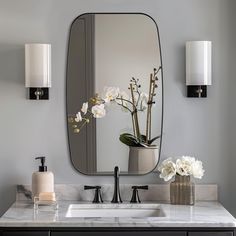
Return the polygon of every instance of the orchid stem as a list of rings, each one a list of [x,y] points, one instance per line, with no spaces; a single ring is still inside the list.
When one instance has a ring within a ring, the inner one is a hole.
[[[135,135],[138,139],[140,138],[140,134],[139,125],[137,111],[135,104],[134,93],[133,89],[133,85],[134,84],[130,83],[130,87],[131,95],[133,106],[132,118],[134,121],[134,126],[135,130],[134,128],[135,132],[133,132],[137,135]]]
[[[150,136],[149,138],[150,134],[150,125],[151,109],[151,94],[152,88],[153,74],[150,74],[150,79],[149,90],[148,105],[147,112],[146,127],[146,143],[148,143]]]

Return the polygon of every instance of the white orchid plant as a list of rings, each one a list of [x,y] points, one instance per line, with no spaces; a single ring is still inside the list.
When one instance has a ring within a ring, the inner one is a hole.
[[[192,176],[195,178],[201,179],[203,177],[205,170],[203,169],[203,165],[201,161],[198,160],[193,157],[187,156],[183,156],[175,160],[171,157],[165,160],[159,165],[158,170],[160,173],[160,178],[162,178],[166,181],[168,181],[172,179],[175,175],[184,176]]]
[[[130,92],[130,96],[125,92],[116,87],[104,87],[104,95],[95,94],[97,95],[89,100],[91,101],[83,103],[82,107],[78,113],[74,115],[69,117],[69,121],[72,125],[74,133],[79,133],[82,128],[89,122],[91,118],[103,118],[106,114],[106,107],[112,103],[121,106],[122,110],[130,112],[131,116],[133,130],[133,134],[128,133],[124,133],[120,135],[120,141],[125,144],[129,146],[140,146],[147,147],[151,146],[154,141],[160,138],[161,136],[151,137],[151,125],[152,107],[155,102],[154,97],[156,96],[156,92],[158,79],[158,73],[161,69],[161,66],[158,70],[154,68],[153,73],[150,74],[149,87],[149,92],[148,94],[141,91],[141,83],[140,85],[139,80],[133,77],[130,81],[128,88]],[[138,112],[144,112],[147,111],[146,126],[146,134],[140,134],[139,119]]]

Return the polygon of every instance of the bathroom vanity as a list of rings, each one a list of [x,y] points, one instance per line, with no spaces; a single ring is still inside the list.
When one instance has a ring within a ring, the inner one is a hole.
[[[142,207],[153,209],[157,208],[161,211],[159,215],[148,217],[94,217],[87,217],[86,214],[82,217],[74,217],[69,214],[71,204],[75,204],[83,209],[83,205],[88,213],[95,209],[100,210],[113,204],[108,203],[102,204],[95,204],[73,201],[59,201],[59,212],[42,211],[35,213],[32,203],[27,202],[15,202],[12,206],[0,220],[1,236],[42,236],[46,235],[59,236],[73,236],[77,235],[92,236],[98,235],[117,236],[121,234],[125,236],[141,235],[154,236],[206,236],[233,236],[235,232],[236,221],[219,203],[207,201],[198,202],[193,206],[184,206],[172,205],[165,203],[158,203],[148,202],[141,204],[131,204],[123,205],[125,210],[133,211],[135,216],[135,211],[145,209]],[[120,210],[122,205],[115,204],[112,211]]]
[[[107,185],[103,186],[103,193],[104,203],[96,204],[92,204],[93,193],[86,191],[82,191],[82,185],[55,185],[56,193],[59,199],[59,207],[57,212],[46,209],[39,209],[38,213],[34,209],[32,202],[29,198],[30,194],[30,186],[18,186],[17,191],[16,201],[4,215],[0,219],[0,228],[1,236],[69,236],[81,235],[86,236],[104,235],[105,236],[116,236],[120,235],[129,236],[141,236],[143,235],[152,236],[236,236],[236,220],[217,200],[217,185],[196,185],[196,203],[194,206],[178,205],[172,205],[168,203],[169,185],[149,185],[149,191],[140,191],[141,204],[133,204],[129,203],[130,197],[130,185],[121,185],[121,192],[124,201],[120,204],[111,204],[109,200],[112,195],[113,185]]]

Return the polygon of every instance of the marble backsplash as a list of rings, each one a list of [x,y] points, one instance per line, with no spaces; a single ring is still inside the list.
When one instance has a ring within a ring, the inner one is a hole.
[[[84,185],[76,184],[56,184],[55,189],[57,200],[85,201],[92,201],[94,197],[94,190],[84,190]],[[139,194],[141,201],[165,201],[169,202],[170,197],[169,184],[150,184],[148,190],[139,190]],[[207,184],[203,185],[196,185],[195,192],[195,197],[197,201],[218,201],[218,190],[217,185],[211,184],[212,185]],[[30,200],[32,195],[31,190],[31,185],[17,185],[16,192],[16,201],[26,200]],[[130,201],[132,194],[132,184],[123,184],[119,186],[123,202],[124,201]],[[104,184],[101,191],[102,193],[102,197],[104,201],[111,201],[113,194],[113,190],[114,186],[111,184]]]

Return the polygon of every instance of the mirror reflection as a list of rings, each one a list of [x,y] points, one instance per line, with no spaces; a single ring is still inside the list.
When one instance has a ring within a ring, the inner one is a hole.
[[[84,14],[75,19],[71,26],[68,51],[67,76],[67,110],[69,146],[72,163],[77,170],[85,174],[98,175],[112,174],[114,166],[119,166],[122,174],[145,174],[153,170],[158,163],[160,152],[162,129],[162,74],[159,38],[156,23],[149,17],[142,14]]]

